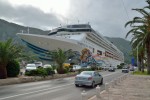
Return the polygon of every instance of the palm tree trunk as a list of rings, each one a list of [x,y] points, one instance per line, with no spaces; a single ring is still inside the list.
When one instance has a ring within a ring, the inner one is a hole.
[[[150,74],[150,43],[149,43],[146,45],[147,49],[147,74]]]
[[[140,56],[139,58],[138,69],[140,72],[141,70],[141,61],[142,63]]]
[[[144,63],[142,59],[141,66],[141,70],[144,74]]]
[[[7,66],[0,64],[0,79],[6,79],[7,77],[7,72],[6,67]]]

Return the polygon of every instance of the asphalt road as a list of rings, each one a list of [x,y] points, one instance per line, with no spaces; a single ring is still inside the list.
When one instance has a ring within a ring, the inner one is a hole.
[[[68,78],[56,79],[47,81],[37,82],[27,83],[19,84],[4,86],[0,86],[0,100],[82,100],[81,97],[81,93],[84,89],[87,93],[89,98],[95,94],[95,89],[88,87],[75,87],[74,84],[74,77],[70,77]],[[116,72],[110,72],[106,71],[102,72],[101,73],[104,78],[104,83],[109,82],[122,75],[124,74],[120,72],[122,71],[120,70],[116,70]],[[104,85],[100,85],[101,89],[104,89]]]

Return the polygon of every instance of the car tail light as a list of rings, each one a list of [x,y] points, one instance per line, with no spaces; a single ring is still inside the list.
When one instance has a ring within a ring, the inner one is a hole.
[[[92,80],[92,77],[89,77],[88,80]]]

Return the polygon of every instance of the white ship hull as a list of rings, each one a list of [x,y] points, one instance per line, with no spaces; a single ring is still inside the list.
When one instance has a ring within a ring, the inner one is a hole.
[[[78,44],[79,42],[75,40],[65,39],[60,37],[50,36],[51,37],[43,35],[26,34],[19,33],[17,34],[20,38],[21,37],[22,40],[25,44],[26,42],[26,45],[32,49],[33,49],[34,52],[38,54],[42,54],[41,55],[49,51],[57,50],[59,48],[65,51],[72,49],[74,51],[76,51],[80,53],[81,52],[83,48]],[[45,55],[46,57],[46,54]]]

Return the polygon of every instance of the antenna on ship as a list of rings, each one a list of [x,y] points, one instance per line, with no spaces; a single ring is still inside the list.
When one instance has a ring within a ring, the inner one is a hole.
[[[79,25],[79,21],[78,19],[78,23]]]

